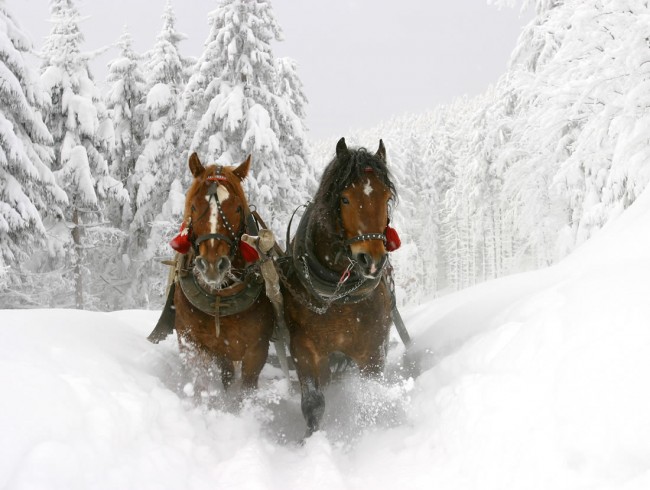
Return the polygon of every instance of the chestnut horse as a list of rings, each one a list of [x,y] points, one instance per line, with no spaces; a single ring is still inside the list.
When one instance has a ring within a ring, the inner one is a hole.
[[[385,148],[381,139],[377,152],[372,154],[363,149],[350,150],[342,137],[336,147],[336,156],[325,170],[314,200],[308,205],[289,248],[281,275],[285,293],[285,315],[290,334],[290,349],[301,387],[301,408],[307,424],[307,436],[319,429],[325,406],[322,389],[330,374],[329,361],[332,354],[343,354],[356,363],[362,375],[379,377],[383,373],[390,326],[393,299],[387,253],[394,244],[387,242],[390,202],[396,198],[396,191],[387,169]]]
[[[256,256],[241,239],[244,233],[257,235],[257,224],[252,216],[241,184],[248,174],[251,161],[250,156],[237,167],[203,166],[195,152],[188,161],[193,181],[186,196],[182,234],[186,243],[179,246],[187,249],[177,275],[173,300],[175,308],[175,326],[182,355],[187,363],[204,375],[210,374],[210,366],[215,359],[221,371],[221,380],[225,388],[230,387],[234,377],[234,363],[241,361],[242,386],[245,391],[257,388],[259,375],[266,361],[274,324],[274,314],[271,303],[264,293],[264,281],[255,262]],[[171,245],[178,250],[178,243]]]

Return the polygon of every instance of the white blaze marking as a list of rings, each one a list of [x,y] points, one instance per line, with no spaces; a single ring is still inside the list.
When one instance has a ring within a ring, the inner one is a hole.
[[[217,229],[218,217],[218,211],[216,203],[211,199],[209,195],[207,195],[206,198],[208,201],[210,208],[210,215],[209,219],[210,225],[210,233],[212,234],[216,233]],[[211,245],[214,245],[214,239],[210,240]]]
[[[213,234],[217,233],[218,219],[218,210],[216,202],[212,199],[210,195],[206,195],[205,197],[209,204],[210,208],[210,215],[209,219],[210,225],[210,233]],[[217,197],[222,204],[225,201],[229,198],[229,193],[226,187],[218,184],[217,191]],[[210,240],[211,245],[214,245],[214,239]]]
[[[226,201],[229,197],[229,193],[227,188],[225,186],[219,185],[217,188],[217,196],[220,202],[222,203]]]
[[[370,195],[373,191],[372,185],[371,185],[369,180],[365,183],[363,191],[366,196],[370,196]]]

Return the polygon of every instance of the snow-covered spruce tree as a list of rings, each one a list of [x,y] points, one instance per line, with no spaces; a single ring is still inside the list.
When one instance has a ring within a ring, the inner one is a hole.
[[[189,81],[186,96],[188,115],[188,129],[193,132],[189,150],[198,152],[205,160],[228,164],[242,161],[248,153],[253,154],[253,169],[247,181],[250,202],[255,204],[279,238],[284,237],[284,229],[291,213],[296,206],[305,202],[311,189],[315,188],[314,173],[307,161],[304,125],[302,115],[305,99],[292,61],[274,59],[271,47],[271,42],[281,40],[281,32],[268,1],[254,0],[225,0],[210,15],[211,30],[202,55],[197,65],[197,71]]]
[[[46,233],[42,217],[47,214],[56,215],[60,213],[60,206],[66,204],[67,197],[57,184],[49,166],[52,159],[52,138],[43,121],[40,111],[44,104],[45,96],[37,75],[29,69],[25,56],[31,49],[31,42],[8,11],[4,0],[0,0],[0,295],[0,308],[14,307],[20,304],[32,304],[29,290],[33,279],[24,266],[36,247],[46,249]]]
[[[184,160],[187,160],[191,153],[190,148],[199,122],[207,110],[210,102],[210,94],[214,93],[216,84],[224,69],[222,57],[217,55],[220,50],[217,40],[218,34],[224,27],[224,19],[220,16],[215,15],[217,11],[213,11],[208,14],[209,33],[204,45],[204,50],[186,84],[183,96],[185,125],[181,139],[184,150]],[[205,148],[197,148],[201,150]],[[208,93],[209,86],[211,87]]]
[[[312,196],[317,191],[318,183],[315,178],[315,167],[306,163],[311,160],[308,150],[308,145],[304,120],[306,116],[306,108],[308,101],[304,93],[302,82],[298,76],[296,62],[290,58],[285,57],[274,60],[277,74],[276,102],[279,106],[278,116],[279,138],[280,147],[284,154],[286,162],[284,169],[289,173],[291,185],[300,190],[303,196]],[[288,211],[293,212],[294,206],[288,205]]]
[[[140,304],[149,304],[152,292],[160,296],[166,285],[158,259],[169,254],[168,241],[177,230],[183,208],[185,183],[189,181],[179,145],[182,118],[180,101],[184,86],[186,60],[179,52],[179,43],[187,37],[176,30],[173,9],[168,2],[163,14],[163,27],[150,54],[147,71],[147,83],[145,93],[145,109],[147,116],[143,149],[136,162],[134,179],[135,201],[135,211],[130,230],[131,245],[129,254],[137,271],[135,280],[131,286],[131,297]]]
[[[109,63],[109,72],[108,77],[109,87],[106,97],[106,104],[113,124],[115,136],[115,142],[111,156],[110,168],[112,175],[122,183],[129,193],[130,203],[114,210],[110,217],[116,226],[127,229],[131,222],[133,215],[133,208],[136,201],[134,176],[136,162],[142,150],[142,145],[144,141],[144,111],[145,79],[140,66],[141,57],[132,50],[132,38],[126,27],[118,42],[120,50],[120,55]]]
[[[457,157],[459,144],[457,127],[458,123],[458,115],[462,114],[466,101],[461,99],[448,106],[433,112],[430,119],[432,129],[423,134],[424,142],[424,154],[422,160],[423,170],[435,196],[428,214],[421,207],[419,212],[428,216],[436,225],[434,235],[430,237],[429,243],[435,243],[436,255],[437,273],[436,289],[445,289],[455,282],[451,280],[454,264],[458,264],[458,258],[456,253],[455,228],[450,226],[451,221],[449,211],[445,204],[449,202],[448,194],[454,187],[457,177]],[[431,294],[435,289],[427,289],[427,293]],[[425,247],[428,242],[424,241]]]
[[[42,54],[43,60],[41,80],[49,96],[49,103],[45,112],[45,121],[54,139],[54,153],[53,168],[58,182],[68,195],[69,204],[65,209],[60,229],[61,246],[58,250],[66,268],[72,273],[74,279],[75,299],[74,305],[78,308],[101,306],[98,302],[101,294],[93,294],[90,290],[97,286],[89,282],[91,277],[97,281],[104,277],[105,269],[109,265],[119,233],[104,225],[104,208],[107,202],[115,201],[121,204],[128,202],[128,194],[120,182],[110,176],[106,156],[113,142],[113,128],[98,90],[89,72],[88,65],[89,56],[80,51],[83,36],[79,28],[80,16],[72,0],[51,0],[51,6],[53,29],[47,38]],[[91,254],[93,259],[86,262],[86,256]],[[93,275],[89,274],[89,267],[93,267]]]

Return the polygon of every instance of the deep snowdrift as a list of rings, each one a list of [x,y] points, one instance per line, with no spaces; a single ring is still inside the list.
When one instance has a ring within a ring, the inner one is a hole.
[[[416,343],[407,359],[418,366],[416,379],[402,378],[402,349],[397,342],[391,354],[386,383],[364,382],[351,374],[328,389],[325,429],[300,446],[304,426],[297,396],[276,367],[266,366],[259,394],[240,409],[221,392],[215,405],[196,404],[185,395],[189,379],[181,369],[174,338],[156,346],[144,340],[157,317],[157,312],[135,311],[100,313],[59,310],[0,311],[0,381],[0,487],[11,489],[166,489],[436,488],[507,489],[650,488],[650,193],[646,193],[620,218],[556,268],[499,279],[434,301],[406,313],[405,318]]]

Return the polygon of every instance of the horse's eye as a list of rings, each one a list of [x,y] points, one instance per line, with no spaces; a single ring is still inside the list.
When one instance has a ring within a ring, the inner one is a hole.
[[[341,200],[342,203],[347,205],[348,204],[350,203],[349,199],[346,197],[342,197]]]

